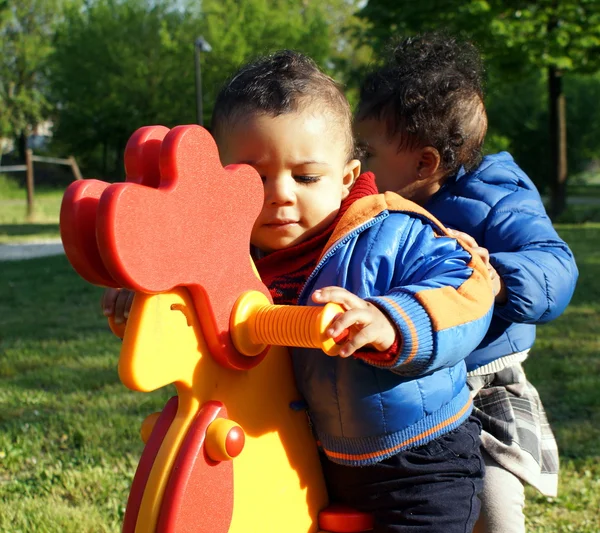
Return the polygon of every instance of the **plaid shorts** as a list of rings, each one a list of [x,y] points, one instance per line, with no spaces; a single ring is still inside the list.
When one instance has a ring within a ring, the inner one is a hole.
[[[482,434],[481,438],[483,447],[494,460],[523,481],[531,485],[547,496],[556,496],[557,492],[559,463],[557,444],[549,424],[537,390],[527,381],[522,365],[518,363],[494,373],[484,374],[477,372],[468,376],[468,382],[474,401],[473,416],[479,419],[482,425]]]

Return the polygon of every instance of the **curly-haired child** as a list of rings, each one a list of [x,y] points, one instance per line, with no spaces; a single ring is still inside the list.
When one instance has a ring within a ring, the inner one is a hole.
[[[480,255],[488,266],[496,294],[493,320],[485,338],[466,360],[475,407],[474,413],[483,425],[482,442],[486,466],[481,515],[475,530],[494,533],[525,532],[523,482],[529,483],[546,495],[555,495],[557,489],[558,451],[537,391],[527,380],[522,366],[534,342],[536,325],[552,320],[561,314],[571,299],[578,274],[572,253],[553,228],[535,186],[507,152],[480,157],[487,129],[482,83],[483,66],[479,53],[473,45],[442,34],[426,34],[396,41],[386,64],[369,75],[362,84],[355,125],[367,169],[373,171],[380,191],[393,190],[423,206]]]

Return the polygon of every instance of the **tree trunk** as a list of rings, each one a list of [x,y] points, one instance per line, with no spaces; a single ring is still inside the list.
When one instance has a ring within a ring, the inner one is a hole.
[[[566,108],[565,97],[562,90],[562,76],[555,67],[549,67],[548,74],[550,130],[550,137],[552,161],[552,172],[550,188],[550,216],[555,219],[566,209],[567,159],[566,116]]]
[[[17,149],[20,163],[21,162],[26,164],[27,137],[27,136],[23,130],[17,137]]]

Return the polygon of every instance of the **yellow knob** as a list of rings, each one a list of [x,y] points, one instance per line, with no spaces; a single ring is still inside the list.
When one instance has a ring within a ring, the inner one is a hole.
[[[223,461],[230,460],[238,456],[243,450],[245,443],[245,434],[242,428],[236,423],[231,420],[222,418],[217,418],[208,426],[205,441],[205,448],[209,457],[215,461]]]
[[[141,440],[146,444],[148,441],[155,425],[161,413],[162,412],[154,412],[146,417],[142,423],[140,430]]]

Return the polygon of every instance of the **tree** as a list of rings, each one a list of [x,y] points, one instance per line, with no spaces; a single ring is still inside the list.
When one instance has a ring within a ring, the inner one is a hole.
[[[369,26],[365,20],[356,16],[359,6],[363,4],[363,0],[329,0],[321,3],[328,23],[330,38],[330,56],[325,67],[329,67],[330,73],[338,80],[344,82],[346,95],[352,105],[358,102],[358,90],[361,82],[373,61],[373,49],[368,43],[367,34]]]
[[[212,50],[201,55],[204,123],[208,123],[216,93],[226,78],[249,58],[283,48],[293,48],[307,53],[319,63],[334,69],[333,55],[337,29],[327,22],[332,10],[336,13],[336,3],[346,4],[348,0],[330,0],[320,3],[304,0],[209,0],[184,4],[180,1],[163,2],[144,0],[94,0],[81,9],[68,10],[56,34],[50,81],[57,110],[56,138],[81,154],[86,154],[84,162],[116,177],[122,174],[122,155],[126,141],[136,128],[149,124],[177,125],[195,122],[194,41],[200,36],[210,43]]]
[[[203,57],[203,74],[205,82],[206,117],[210,116],[217,92],[227,77],[233,73],[241,64],[256,56],[269,53],[284,48],[297,50],[307,54],[322,66],[329,66],[330,70],[334,69],[334,64],[330,63],[335,39],[333,34],[334,30],[328,22],[329,10],[332,1],[321,3],[297,0],[203,0],[198,15],[199,22],[198,30],[212,46],[212,52]]]
[[[154,5],[142,0],[97,0],[87,4],[84,9],[69,9],[55,36],[55,51],[52,56],[50,77],[53,100],[56,106],[57,124],[54,137],[82,156],[83,163],[97,171],[100,166],[103,175],[121,176],[123,171],[122,158],[126,142],[133,131],[142,125],[156,124],[173,125],[193,122],[193,22],[168,2],[158,2]]]
[[[600,69],[600,2],[593,0],[424,0],[419,2],[391,0],[370,0],[361,14],[372,23],[374,40],[379,45],[394,33],[442,29],[475,40],[484,53],[488,64],[507,79],[537,69],[545,69],[547,76],[550,151],[553,163],[551,181],[551,215],[558,216],[566,205],[567,156],[566,141],[566,111],[562,80],[566,73],[594,72]]]
[[[66,2],[62,0],[0,0],[0,48],[2,52],[0,59],[0,133],[17,138],[21,156],[24,160],[27,137],[35,127],[47,117],[50,108],[47,98],[45,73],[46,59],[52,51],[52,36],[56,23],[60,20],[62,8]]]

